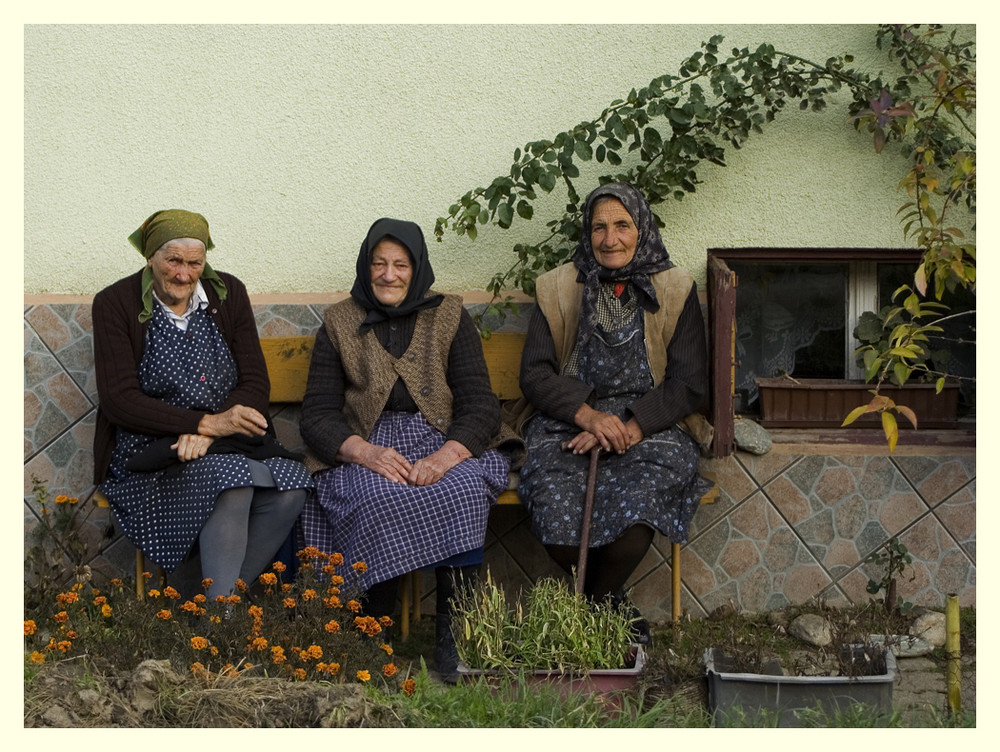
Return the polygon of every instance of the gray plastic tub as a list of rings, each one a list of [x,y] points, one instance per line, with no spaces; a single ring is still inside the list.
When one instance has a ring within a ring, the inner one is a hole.
[[[819,707],[828,714],[848,709],[853,703],[862,703],[881,713],[892,713],[893,686],[897,675],[896,660],[890,651],[886,655],[886,673],[881,675],[852,677],[844,676],[783,676],[748,673],[731,673],[717,670],[714,649],[707,649],[704,654],[703,660],[707,676],[710,708],[717,725],[725,725],[727,719],[738,707],[743,714],[754,715],[766,711],[776,718],[778,727],[791,727],[799,725],[794,710]],[[853,646],[860,651],[863,646]]]

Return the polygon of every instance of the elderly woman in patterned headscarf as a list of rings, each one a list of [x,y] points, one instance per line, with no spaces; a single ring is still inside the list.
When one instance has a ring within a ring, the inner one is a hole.
[[[537,307],[531,318],[521,364],[520,387],[535,412],[524,425],[528,457],[520,472],[519,495],[531,512],[533,531],[553,558],[568,574],[577,561],[590,449],[599,444],[607,454],[599,461],[584,593],[593,598],[624,602],[624,584],[648,550],[656,530],[675,542],[685,542],[693,513],[710,484],[697,474],[700,444],[711,440],[711,428],[698,412],[708,407],[707,350],[696,286],[690,274],[672,264],[647,201],[633,185],[618,182],[599,187],[585,199],[581,238],[570,263],[540,276],[536,282]],[[648,625],[632,607],[638,640],[649,640]]]
[[[359,251],[351,297],[329,307],[316,337],[299,429],[311,452],[306,463],[315,472],[316,496],[302,511],[304,543],[367,565],[360,584],[366,590],[365,609],[373,617],[392,613],[401,574],[434,566],[437,582],[435,666],[447,681],[456,679],[457,656],[449,624],[455,579],[468,582],[480,564],[489,509],[507,483],[508,459],[494,448],[502,442],[499,403],[491,388],[479,336],[459,296],[437,294],[430,289],[434,278],[422,232],[416,223],[384,218],[373,223]]]
[[[150,560],[170,573],[198,549],[203,577],[211,579],[209,599],[231,594],[238,578],[249,583],[270,563],[290,531],[313,483],[306,469],[273,438],[274,430],[268,419],[269,381],[245,285],[231,275],[214,272],[205,257],[213,245],[206,220],[199,214],[177,209],[155,212],[128,239],[147,259],[144,268],[97,293],[92,309],[96,374],[99,403],[94,449],[96,478],[126,535]]]

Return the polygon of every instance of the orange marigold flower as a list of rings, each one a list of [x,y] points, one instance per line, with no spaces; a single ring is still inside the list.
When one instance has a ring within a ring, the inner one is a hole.
[[[69,497],[63,494],[59,494],[54,499],[55,504],[64,504],[68,501]]]
[[[310,657],[317,659],[323,657],[323,651],[321,647],[314,644],[309,647],[306,652],[308,653]]]
[[[102,615],[106,618],[110,617],[112,613],[112,608],[109,604],[105,604],[101,606],[101,611]]]
[[[275,561],[272,565],[272,570],[279,573],[286,571],[286,566],[283,562],[279,561]]]
[[[246,662],[243,666],[243,671],[248,671],[252,669],[253,669],[254,665],[250,662]]]
[[[194,614],[198,613],[200,609],[195,603],[189,600],[182,604],[179,608],[183,611]]]
[[[123,585],[123,581],[119,578],[112,578],[110,581],[111,585],[115,586],[116,587],[120,587]]]
[[[221,619],[218,615],[213,615],[209,617],[209,618],[212,623],[221,623]]]
[[[292,587],[290,583],[285,583],[282,585],[281,592],[283,593],[287,593],[291,591]]]
[[[370,672],[366,670],[359,670],[356,672],[356,676],[359,681],[366,682],[370,681],[371,677]]]
[[[247,588],[247,584],[243,580],[238,578],[235,584],[236,588],[241,592],[246,592]]]
[[[329,563],[336,565],[342,565],[344,560],[343,557],[340,553],[334,553],[329,556]]]
[[[162,620],[166,621],[172,619],[172,613],[167,609],[162,609],[157,612],[156,617]]]
[[[212,645],[209,649],[210,654],[214,656],[218,656],[218,649],[216,646]]]
[[[259,580],[262,584],[267,585],[275,585],[278,580],[276,575],[272,572],[266,572],[259,575]]]
[[[383,627],[387,628],[393,626],[393,620],[387,615],[379,617],[378,621]]]
[[[45,654],[38,651],[32,651],[30,657],[31,663],[41,664],[45,662]]]
[[[56,643],[56,648],[60,650],[64,654],[69,652],[72,647],[72,642],[68,640],[63,640]]]
[[[341,608],[342,604],[340,600],[336,595],[333,595],[323,600],[324,605],[329,608]]]
[[[284,653],[283,648],[279,646],[275,646],[271,648],[272,654],[272,662],[275,664],[281,664],[286,661],[286,657]]]
[[[68,621],[68,615],[66,611],[60,611],[53,617],[56,622],[61,623]]]
[[[29,636],[35,634],[36,628],[36,624],[34,620],[24,620],[24,636]]]
[[[349,610],[356,613],[360,612],[361,605],[358,601],[351,599],[353,600],[349,600],[347,606]]]
[[[301,668],[297,668],[293,670],[293,677],[299,680],[306,680],[306,671]]]
[[[324,625],[324,630],[330,633],[335,633],[339,632],[340,628],[339,623],[335,620],[331,620]]]
[[[251,605],[248,609],[248,613],[252,618],[257,619],[261,619],[263,616],[263,610],[260,606],[256,605]]]
[[[196,594],[193,598],[194,602],[197,603],[203,603],[207,601],[206,595],[202,594]]]
[[[68,630],[66,633],[67,638],[72,639],[77,639],[79,635],[78,634],[75,630]]]
[[[262,651],[268,648],[268,642],[266,638],[262,637],[257,637],[251,642],[250,649],[258,651]]]
[[[238,672],[235,666],[227,662],[221,669],[220,673],[230,678],[238,676]]]
[[[367,564],[363,561],[358,561],[353,564],[352,567],[354,570],[360,573],[364,573],[367,572],[368,568]]]
[[[196,676],[203,676],[206,672],[204,665],[200,662],[194,662],[190,668],[191,672]]]
[[[107,598],[104,596],[98,596],[94,598],[93,605],[98,606],[104,605],[107,601]]]
[[[142,578],[145,580],[149,580],[152,576],[150,572],[146,571],[145,570],[142,574]]]
[[[315,590],[311,589],[306,589],[302,594],[303,601],[308,601],[316,598],[317,594]]]
[[[208,640],[204,637],[199,636],[195,636],[190,638],[190,645],[193,649],[198,650],[204,649],[209,646]]]
[[[382,670],[383,674],[387,677],[391,677],[397,673],[398,669],[393,663],[389,663],[382,666]]]
[[[78,592],[73,591],[57,594],[56,599],[57,603],[61,606],[72,604],[77,602],[79,598]]]
[[[319,549],[314,546],[308,546],[297,553],[298,558],[305,560],[315,559],[320,557],[322,555]]]
[[[393,648],[388,644],[382,644],[381,649],[385,651],[387,655],[391,656],[393,653]]]
[[[283,599],[282,603],[285,608],[294,608],[296,604],[295,599],[290,597],[286,597],[288,598]]]
[[[331,675],[335,675],[339,673],[341,667],[339,663],[333,662],[327,664],[326,671]]]
[[[330,578],[331,585],[336,586],[342,585],[345,581],[343,577],[338,575],[336,575]]]
[[[401,683],[401,689],[406,695],[410,696],[415,692],[416,683],[413,678],[408,678]]]
[[[158,589],[152,588],[147,591],[148,596],[153,598],[158,597],[162,594],[160,592]]]
[[[334,575],[336,568],[333,564],[325,564],[321,569],[322,573],[328,575]]]
[[[201,582],[202,588],[206,590],[210,588],[213,583],[214,582],[212,578],[204,578]]]
[[[333,596],[339,595],[341,591],[339,587],[332,586],[327,589],[327,595],[335,595]]]
[[[163,591],[165,596],[171,599],[180,599],[180,593],[174,588],[170,586],[166,586]]]
[[[235,605],[241,603],[241,597],[236,594],[231,594],[226,599],[227,604]]]

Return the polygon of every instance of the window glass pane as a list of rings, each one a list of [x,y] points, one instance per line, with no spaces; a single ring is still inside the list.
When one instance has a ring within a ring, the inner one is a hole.
[[[848,283],[848,263],[814,264],[729,261],[729,266],[737,274],[736,333],[736,389],[738,410],[753,410],[757,399],[756,377],[776,377],[786,374],[800,377],[843,378],[845,374],[845,318]]]

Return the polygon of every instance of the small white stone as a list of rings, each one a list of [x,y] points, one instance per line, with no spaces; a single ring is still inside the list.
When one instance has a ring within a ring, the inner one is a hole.
[[[809,644],[820,647],[829,645],[832,641],[830,625],[824,617],[814,614],[802,614],[794,619],[789,626],[789,633],[799,639]]]
[[[914,637],[920,638],[937,647],[944,646],[946,641],[946,618],[944,613],[933,611],[929,611],[916,618],[909,630],[909,634]]]

